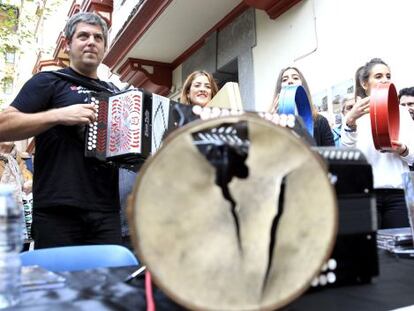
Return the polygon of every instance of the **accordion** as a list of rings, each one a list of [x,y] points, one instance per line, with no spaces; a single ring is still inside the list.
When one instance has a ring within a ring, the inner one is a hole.
[[[331,181],[334,185],[338,201],[339,221],[337,240],[330,259],[325,264],[320,275],[312,281],[312,286],[317,288],[328,287],[335,287],[344,285],[368,283],[371,279],[379,274],[379,269],[376,239],[376,232],[377,226],[375,198],[373,191],[373,181],[372,168],[360,150],[350,148],[318,147],[314,149],[326,161]]]
[[[94,104],[97,111],[97,120],[87,126],[85,133],[85,157],[94,157],[102,161],[131,165],[142,163],[146,158],[160,148],[162,141],[169,132],[195,119],[191,106],[181,104],[159,95],[149,93],[140,89],[134,89],[114,94],[101,92],[89,94],[89,102]]]
[[[89,102],[94,104],[97,111],[97,120],[86,127],[85,136],[85,157],[93,157],[105,162],[111,162],[123,166],[130,166],[141,165],[148,157],[159,149],[166,136],[175,129],[197,119],[206,119],[223,116],[242,114],[242,110],[232,110],[215,107],[206,107],[186,105],[173,101],[168,98],[139,89],[133,89],[116,94],[103,92],[90,93]],[[285,119],[286,126],[291,128],[295,133],[303,138],[312,145],[312,139],[304,128],[300,120],[292,115]],[[283,120],[277,115],[259,113],[257,114],[270,121],[275,122],[272,118],[276,118],[281,125]]]

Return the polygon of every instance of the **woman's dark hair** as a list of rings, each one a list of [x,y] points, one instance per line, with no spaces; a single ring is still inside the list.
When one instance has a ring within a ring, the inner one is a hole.
[[[408,88],[404,88],[399,91],[399,95],[398,96],[400,100],[402,96],[414,96],[414,87],[410,87]]]
[[[367,95],[366,91],[363,87],[362,84],[367,82],[371,73],[372,68],[376,65],[381,64],[386,66],[389,67],[382,59],[378,58],[373,58],[363,66],[359,67],[356,72],[355,75],[355,97],[365,98]]]

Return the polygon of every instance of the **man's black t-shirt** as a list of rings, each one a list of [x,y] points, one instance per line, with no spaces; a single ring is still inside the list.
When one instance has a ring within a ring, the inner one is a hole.
[[[84,147],[83,126],[69,126],[57,125],[35,137],[36,148],[34,160],[33,204],[35,208],[39,208],[66,205],[97,211],[112,211],[119,210],[118,177],[118,170],[94,159],[84,157]],[[31,78],[23,87],[11,105],[20,111],[26,113],[33,113],[87,102],[89,89],[64,79],[50,72],[40,72]],[[66,68],[59,71],[93,83],[98,83],[108,88],[108,84],[98,80],[93,80],[78,74],[70,68]]]

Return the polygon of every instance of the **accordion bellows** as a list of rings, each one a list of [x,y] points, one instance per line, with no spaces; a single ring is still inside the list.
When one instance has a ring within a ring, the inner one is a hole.
[[[238,83],[232,82],[227,82],[217,93],[213,98],[207,105],[208,107],[212,107],[225,108],[237,110],[243,110],[243,107]]]

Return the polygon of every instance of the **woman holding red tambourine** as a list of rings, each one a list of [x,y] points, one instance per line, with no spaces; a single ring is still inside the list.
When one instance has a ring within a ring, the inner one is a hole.
[[[377,203],[378,223],[378,228],[409,227],[407,211],[404,195],[402,173],[409,171],[409,167],[414,161],[414,142],[412,136],[414,129],[414,123],[405,107],[399,107],[395,89],[391,82],[391,72],[387,64],[379,58],[374,58],[356,71],[356,102],[351,110],[346,114],[341,135],[341,144],[346,147],[356,147],[364,153],[368,161],[372,166]]]

